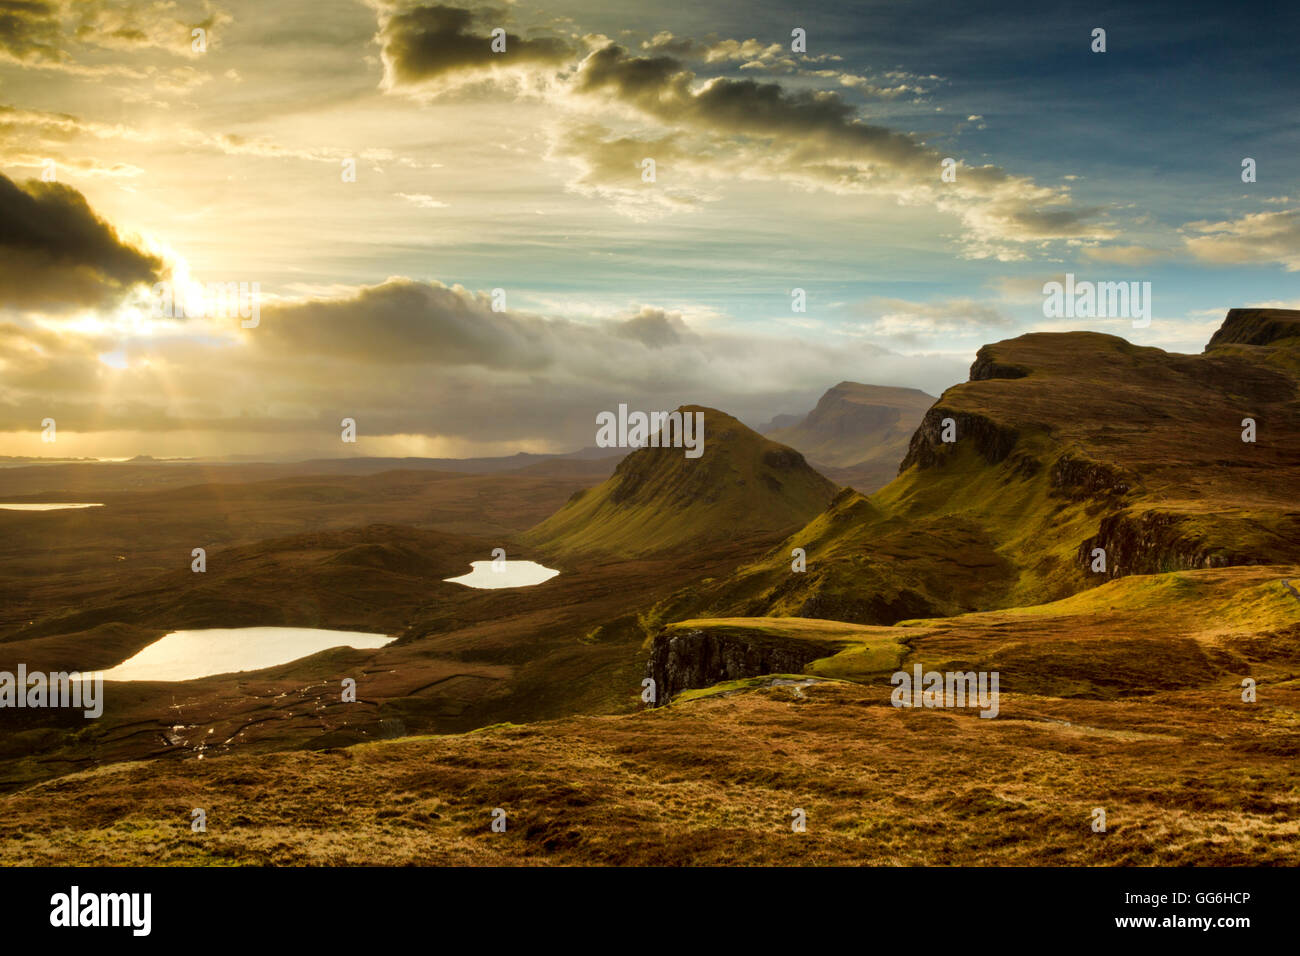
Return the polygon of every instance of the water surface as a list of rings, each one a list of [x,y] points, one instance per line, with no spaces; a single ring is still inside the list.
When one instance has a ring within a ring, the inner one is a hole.
[[[31,511],[42,511],[72,509],[83,509],[103,506],[102,503],[0,503],[0,510]]]
[[[103,673],[105,680],[129,681],[133,680],[184,681],[217,674],[256,670],[285,663],[331,648],[343,646],[365,649],[380,648],[395,639],[385,634],[291,627],[243,627],[245,628],[183,630],[170,633],[151,644],[126,661]]]
[[[489,589],[523,587],[539,584],[559,574],[558,570],[550,569],[533,561],[517,560],[505,561],[471,561],[472,572],[461,576],[445,579],[446,582],[461,584],[472,588]]]

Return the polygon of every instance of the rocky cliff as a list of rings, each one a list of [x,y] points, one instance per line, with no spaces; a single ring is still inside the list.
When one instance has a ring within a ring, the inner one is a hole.
[[[656,706],[664,706],[684,690],[708,687],[721,682],[774,673],[798,673],[812,661],[835,654],[841,645],[838,641],[796,640],[755,629],[686,626],[665,629],[654,638],[645,673],[655,681],[657,697]]]

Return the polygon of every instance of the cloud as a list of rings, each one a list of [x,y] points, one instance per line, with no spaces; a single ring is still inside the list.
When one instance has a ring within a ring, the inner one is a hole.
[[[151,129],[139,128],[119,123],[105,123],[68,114],[17,108],[0,104],[0,162],[13,166],[41,166],[47,156],[34,150],[53,141],[63,143],[114,140],[151,145],[162,143],[212,151],[227,155],[274,159],[290,159],[337,166],[342,159],[355,158],[374,163],[395,162],[408,168],[439,168],[441,163],[419,160],[382,147],[356,148],[314,144],[300,147],[286,146],[262,137],[251,138],[242,134],[211,132],[182,125]],[[129,176],[138,168],[128,164],[108,163],[83,157],[60,159],[60,164],[100,175]]]
[[[236,321],[204,327],[201,338],[179,324],[147,336],[121,335],[99,326],[78,332],[74,322],[0,325],[0,429],[31,429],[56,408],[62,444],[66,432],[134,433],[130,451],[175,448],[166,432],[182,437],[190,451],[207,449],[260,451],[307,448],[338,454],[338,420],[353,416],[363,436],[359,452],[393,446],[365,444],[382,436],[399,436],[413,448],[465,454],[498,453],[524,447],[565,450],[593,444],[595,414],[623,402],[651,411],[699,401],[759,423],[781,410],[810,407],[829,384],[847,379],[939,389],[962,379],[972,355],[928,359],[899,355],[858,336],[825,335],[808,342],[789,337],[691,328],[680,312],[647,304],[593,322],[492,310],[489,294],[396,276],[376,285],[339,289],[329,297],[263,304],[259,326],[242,330]]]
[[[0,0],[0,51],[21,62],[39,58],[58,58],[57,44],[60,30],[57,8],[54,4],[40,0]]]
[[[782,56],[786,49],[780,44],[775,43],[765,44],[755,38],[741,41],[726,39],[708,46],[704,53],[704,60],[710,63],[731,60],[751,62],[769,60]]]
[[[680,315],[666,312],[661,309],[645,306],[637,315],[615,326],[614,330],[617,335],[636,340],[648,348],[661,348],[682,343],[693,335]]]
[[[178,4],[175,0],[76,0],[68,9],[76,15],[75,34],[78,41],[103,48],[125,50],[158,49],[189,57],[201,55],[192,49],[192,31],[199,27],[207,32],[207,48],[212,49],[219,45],[219,28],[231,23],[233,18],[208,0]]]
[[[713,144],[711,149],[693,151],[705,163],[717,158],[720,175],[783,179],[814,188],[892,196],[903,202],[928,202],[961,218],[967,232],[962,238],[970,256],[1010,259],[1024,257],[1013,245],[1065,239],[1107,239],[1113,233],[1093,221],[1101,210],[1073,207],[1067,189],[1038,186],[1029,177],[1014,176],[997,167],[957,165],[955,183],[940,180],[942,153],[909,134],[865,121],[854,106],[832,91],[793,90],[774,82],[718,77],[700,81],[679,59],[668,55],[636,56],[614,43],[591,52],[581,63],[572,84],[576,93],[631,107],[673,129],[690,132]]]
[[[1199,260],[1221,265],[1280,263],[1288,272],[1300,271],[1300,209],[1287,209],[1245,215],[1237,219],[1217,222],[1200,221],[1187,224],[1183,230],[1199,233],[1185,238],[1187,249]]]
[[[1139,267],[1169,257],[1169,253],[1164,250],[1138,245],[1126,245],[1124,246],[1089,246],[1083,250],[1083,255],[1090,260],[1103,263]]]
[[[506,12],[499,8],[470,9],[443,5],[431,5],[400,9],[382,3],[379,8],[380,26],[378,35],[387,88],[418,86],[446,87],[468,78],[477,78],[524,67],[558,65],[570,59],[575,51],[567,41],[554,37],[526,38],[507,32],[504,53],[492,50],[492,30],[504,27]]]
[[[412,194],[399,192],[395,194],[418,208],[430,209],[445,208],[449,205],[444,202],[437,200],[432,196],[428,194]]]
[[[254,339],[259,345],[290,348],[306,353],[373,364],[420,363],[435,366],[472,365],[502,370],[533,371],[547,367],[553,360],[560,320],[549,321],[517,313],[492,311],[490,297],[460,288],[393,277],[378,286],[363,287],[353,296],[275,305],[263,310],[261,327]]]
[[[658,136],[620,135],[600,124],[584,123],[563,129],[555,138],[549,156],[568,159],[580,172],[569,181],[568,189],[581,195],[598,197],[613,203],[618,211],[634,219],[644,220],[675,210],[692,207],[709,198],[708,193],[682,172],[707,176],[709,170],[700,168],[701,160],[707,160],[705,148],[684,144],[685,137],[674,131]],[[650,181],[644,179],[645,159],[654,161],[655,177]]]
[[[957,298],[932,302],[919,302],[890,298],[876,298],[855,307],[854,311],[871,317],[853,326],[857,330],[899,345],[912,345],[941,336],[976,336],[983,340],[994,340],[1014,322],[995,306],[969,298]]]
[[[842,86],[850,88],[865,95],[885,99],[892,99],[907,95],[922,96],[929,92],[928,88],[902,83],[886,87],[866,76],[830,70],[815,71],[813,75],[824,76],[834,79]]]
[[[163,272],[162,260],[124,241],[114,228],[95,214],[81,193],[67,185],[30,180],[22,187],[0,174],[0,300],[10,307],[56,309],[106,304],[121,297],[133,285],[158,281]]]
[[[176,0],[0,0],[0,56],[30,67],[86,75],[143,75],[134,69],[120,65],[87,65],[79,60],[82,53],[93,48],[125,51],[160,50],[184,57],[198,56],[192,47],[192,30],[199,27],[209,31],[208,49],[217,45],[216,29],[231,22],[232,17],[206,0],[179,4]]]
[[[846,194],[871,194],[910,204],[927,204],[958,217],[963,229],[957,238],[970,258],[1026,259],[1025,246],[1063,240],[1107,240],[1114,233],[1097,219],[1102,210],[1074,206],[1067,187],[1045,187],[991,165],[958,164],[956,182],[941,181],[941,161],[948,157],[915,135],[870,122],[839,93],[733,76],[700,77],[686,62],[715,66],[743,60],[742,68],[768,64],[775,70],[788,58],[781,44],[729,39],[693,40],[662,32],[641,44],[641,56],[599,34],[584,35],[581,44],[554,37],[509,39],[505,55],[491,52],[490,30],[504,18],[501,10],[431,5],[397,7],[389,0],[376,0],[386,90],[444,93],[471,79],[501,83],[510,96],[526,95],[558,110],[550,156],[566,159],[579,168],[569,188],[613,202],[617,211],[638,219],[694,206],[710,197],[701,183],[761,179]],[[916,80],[943,81],[936,74],[886,73],[879,82],[853,74],[806,68],[820,57],[800,57],[792,72],[834,81],[880,99],[923,91]],[[646,156],[656,159],[660,173],[679,174],[656,189],[642,189],[633,166]],[[548,68],[547,80],[521,88],[519,78],[537,65]]]

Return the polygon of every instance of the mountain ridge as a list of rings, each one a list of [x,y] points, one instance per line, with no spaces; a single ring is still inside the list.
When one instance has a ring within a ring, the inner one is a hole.
[[[944,390],[913,434],[894,481],[870,497],[847,489],[822,513],[755,563],[724,582],[682,597],[676,610],[693,617],[773,615],[823,618],[866,624],[890,624],[905,618],[948,615],[1054,601],[1123,575],[1247,564],[1289,564],[1300,560],[1300,514],[1294,492],[1300,485],[1300,364],[1299,312],[1271,311],[1264,345],[1223,341],[1240,336],[1259,341],[1261,325],[1251,316],[1231,315],[1228,334],[1201,355],[1170,353],[1094,332],[1032,333],[982,347],[966,382]],[[790,552],[798,546],[807,553],[807,572],[791,573]],[[1242,441],[1246,419],[1257,425],[1256,442]]]

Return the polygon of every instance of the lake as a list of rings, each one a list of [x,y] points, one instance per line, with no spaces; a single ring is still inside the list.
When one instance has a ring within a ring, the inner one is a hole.
[[[134,680],[181,681],[225,673],[257,670],[289,662],[331,648],[343,646],[361,649],[372,649],[384,646],[395,639],[385,634],[291,627],[243,627],[245,628],[183,630],[170,633],[151,644],[126,661],[102,673],[105,680],[130,681]]]
[[[31,511],[43,511],[73,509],[83,509],[103,506],[102,503],[0,503],[0,510]]]
[[[559,572],[532,561],[516,560],[498,561],[471,561],[472,572],[461,576],[445,579],[447,583],[455,583],[474,588],[485,589],[510,588],[536,585],[555,577]]]

